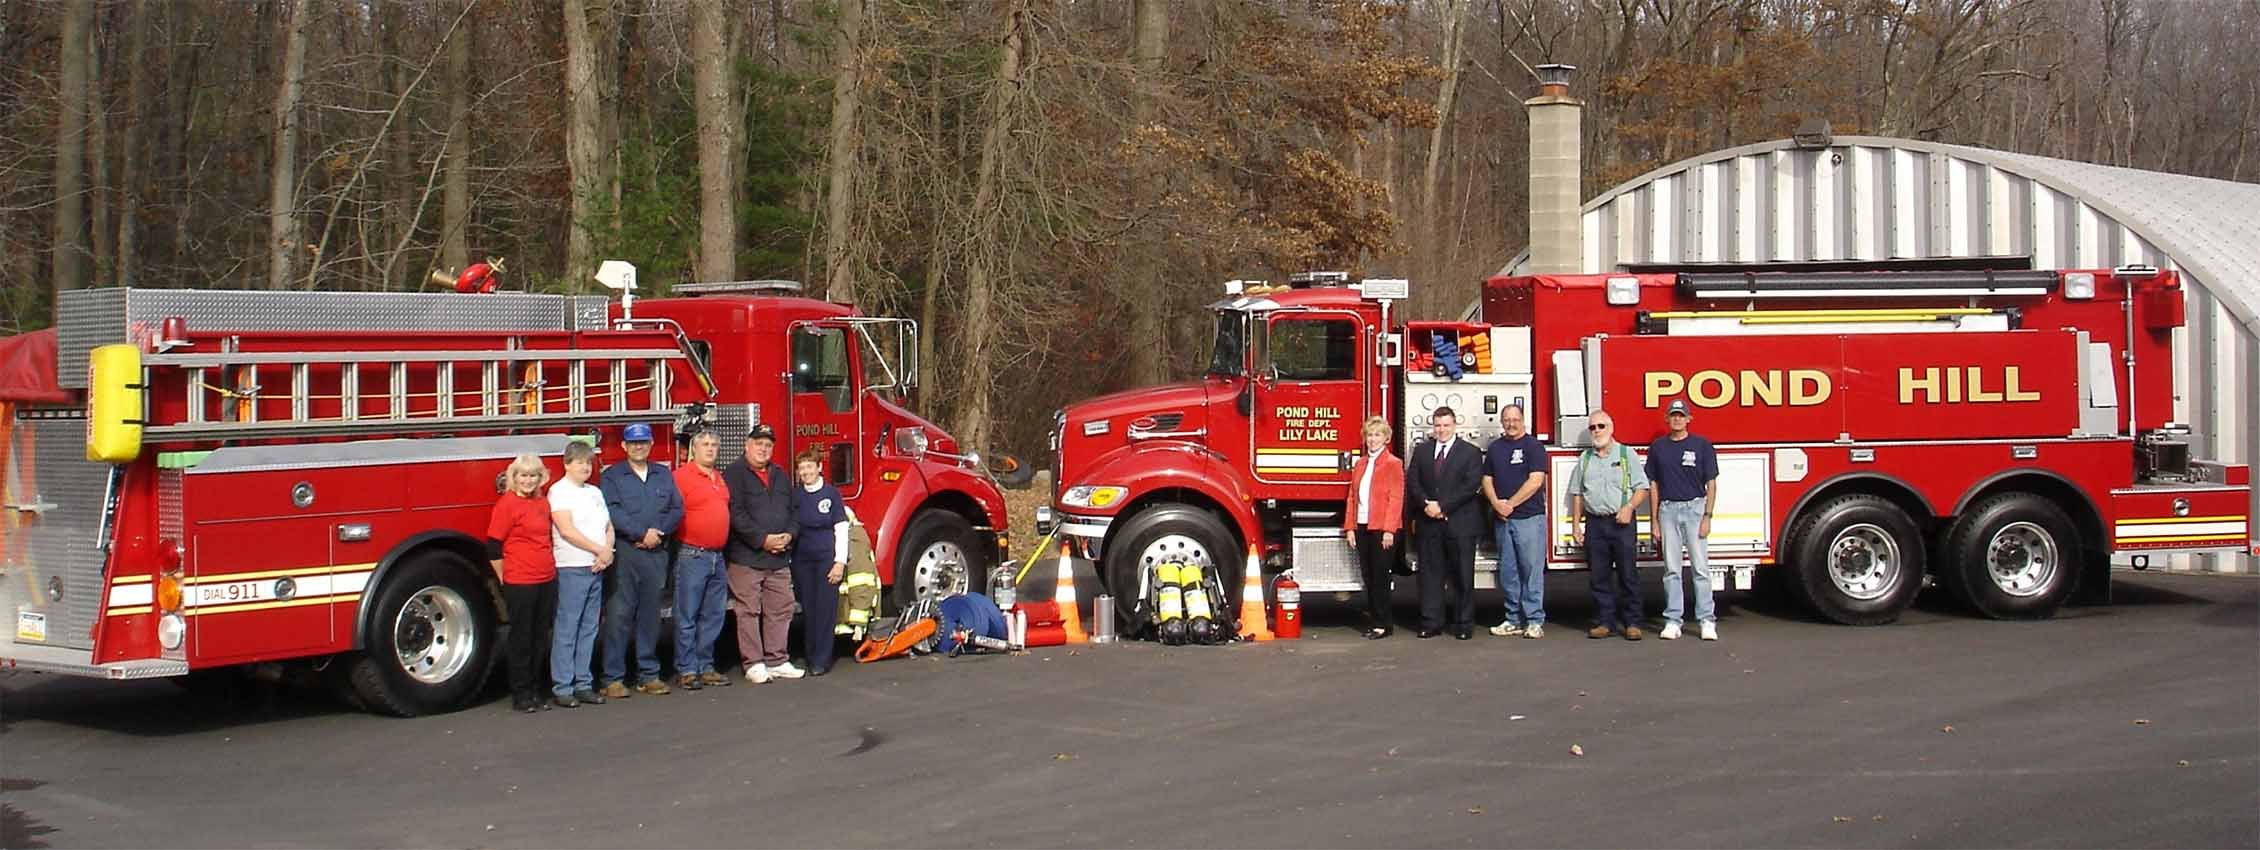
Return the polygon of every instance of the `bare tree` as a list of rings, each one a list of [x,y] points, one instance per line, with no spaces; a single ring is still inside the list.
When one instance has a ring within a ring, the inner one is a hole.
[[[1441,276],[1437,263],[1448,241],[1444,236],[1444,211],[1439,208],[1437,191],[1445,144],[1461,76],[1461,34],[1464,0],[1444,0],[1444,42],[1438,66],[1443,75],[1434,103],[1436,122],[1430,133],[1421,177],[1418,232],[1412,244],[1422,246],[1426,261],[1421,268],[1424,283]]]
[[[854,179],[862,148],[858,124],[862,74],[862,22],[865,0],[841,0],[832,44],[833,92],[826,156],[827,160],[825,238],[826,297],[837,302],[856,300],[855,236],[851,231],[855,200]]]
[[[1022,52],[1026,44],[1027,0],[1006,0],[1002,24],[1003,35],[995,72],[985,98],[983,131],[962,244],[966,254],[965,291],[958,349],[964,375],[957,429],[964,446],[986,447],[992,426],[991,393],[994,376],[991,360],[992,336],[996,332],[992,301],[999,277],[1006,273],[1006,247],[1001,241],[1002,198],[1000,170],[1006,158],[1023,91]]]
[[[86,285],[84,183],[86,130],[89,106],[87,97],[90,59],[88,55],[94,10],[94,0],[69,0],[64,4],[60,39],[58,88],[60,96],[54,175],[55,201],[52,285],[59,291],[82,288]]]
[[[571,210],[565,280],[578,282],[588,279],[596,267],[594,229],[609,226],[599,220],[599,209],[617,211],[616,121],[607,115],[607,104],[614,95],[607,86],[614,79],[608,61],[615,56],[616,20],[610,0],[565,0],[564,9],[566,52],[566,92],[569,103],[567,158],[571,173]]]
[[[721,0],[695,0],[691,4],[691,61],[694,79],[700,197],[699,246],[696,274],[702,280],[723,281],[736,279],[737,226],[733,160],[735,123],[735,40],[731,36],[732,25]]]
[[[128,77],[125,105],[124,137],[122,141],[119,210],[116,223],[114,277],[117,286],[136,285],[139,266],[140,207],[145,190],[146,167],[144,163],[147,136],[139,119],[150,111],[148,84],[149,57],[147,47],[152,11],[148,4],[133,4],[124,11],[130,19],[130,33],[125,59]]]
[[[1124,272],[1125,284],[1122,288],[1130,303],[1125,304],[1131,320],[1127,350],[1132,381],[1140,385],[1157,383],[1167,378],[1167,354],[1169,347],[1160,305],[1168,303],[1163,296],[1169,274],[1160,262],[1133,262]],[[1169,39],[1169,0],[1136,0],[1133,54],[1135,76],[1132,91],[1136,126],[1132,132],[1153,122],[1158,114]],[[1157,174],[1147,173],[1138,178],[1135,193],[1140,211],[1151,210]],[[1164,235],[1151,226],[1143,236],[1152,243],[1163,242]]]
[[[471,58],[475,33],[474,24],[465,17],[448,37],[446,60],[447,111],[448,124],[443,167],[440,259],[442,267],[459,272],[469,264],[469,226],[471,214],[470,169],[471,140],[470,135],[471,98],[473,87]]]
[[[296,201],[298,114],[305,63],[307,25],[311,9],[309,0],[292,0],[284,7],[282,23],[284,50],[273,111],[272,140],[274,152],[270,164],[269,230],[267,287],[274,289],[287,289],[293,276],[293,260],[301,249]]]

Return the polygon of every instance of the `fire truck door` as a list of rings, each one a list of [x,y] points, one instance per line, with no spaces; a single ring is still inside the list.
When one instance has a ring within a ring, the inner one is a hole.
[[[184,608],[193,620],[194,654],[210,661],[322,647],[332,642],[333,571],[327,538],[331,525],[317,518],[299,521],[285,520],[196,524],[189,535],[189,568],[183,595]]]
[[[823,454],[825,475],[846,497],[856,496],[862,480],[861,459],[853,449],[860,430],[862,379],[855,330],[842,324],[803,322],[794,325],[789,334],[790,394],[777,462],[789,471],[800,452],[813,448]]]
[[[1263,353],[1259,356],[1251,438],[1256,479],[1276,484],[1348,483],[1351,460],[1361,443],[1360,430],[1366,414],[1367,356],[1361,349],[1360,319],[1347,311],[1297,311],[1274,314],[1267,323]]]

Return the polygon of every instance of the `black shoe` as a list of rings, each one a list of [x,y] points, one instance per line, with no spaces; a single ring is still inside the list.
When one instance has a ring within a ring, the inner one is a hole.
[[[1421,628],[1416,633],[1416,637],[1420,639],[1431,639],[1440,636],[1442,633],[1440,629],[1432,628]]]
[[[575,697],[568,695],[555,696],[550,700],[550,704],[559,708],[571,709],[579,707],[580,703]]]
[[[812,677],[824,676],[829,673],[832,668],[829,664],[819,666],[812,666],[806,671],[806,675]]]
[[[607,702],[607,698],[590,689],[580,689],[574,694],[574,698],[580,703],[596,705],[602,705]]]
[[[1456,628],[1454,635],[1456,639],[1464,641],[1472,639],[1473,633],[1473,628],[1467,625],[1463,625]]]
[[[541,710],[540,704],[535,700],[522,697],[513,697],[512,706],[514,711],[529,714],[536,713]]]

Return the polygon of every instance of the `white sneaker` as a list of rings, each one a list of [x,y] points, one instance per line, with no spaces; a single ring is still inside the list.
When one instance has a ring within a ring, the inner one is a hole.
[[[1709,621],[1700,622],[1700,639],[1706,641],[1715,641],[1719,639],[1715,622]]]
[[[794,666],[789,660],[769,670],[770,677],[781,679],[799,679],[805,675],[805,671]]]
[[[1521,636],[1528,639],[1539,639],[1543,637],[1543,628],[1542,624],[1531,624],[1524,629]]]
[[[1680,638],[1682,633],[1681,624],[1676,622],[1669,622],[1664,625],[1658,637],[1663,640],[1675,640]]]
[[[1508,622],[1504,622],[1499,625],[1490,627],[1488,631],[1492,636],[1507,637],[1521,636],[1524,632],[1523,627]]]
[[[772,680],[772,673],[764,664],[756,663],[745,667],[745,677],[748,682],[756,684],[767,683]]]

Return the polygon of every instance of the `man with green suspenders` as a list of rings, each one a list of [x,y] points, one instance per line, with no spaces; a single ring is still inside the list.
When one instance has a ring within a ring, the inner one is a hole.
[[[1581,453],[1566,489],[1570,501],[1574,541],[1586,550],[1596,611],[1595,624],[1587,636],[1596,639],[1619,635],[1634,642],[1643,638],[1638,623],[1645,617],[1636,569],[1637,547],[1635,513],[1650,492],[1650,481],[1633,451],[1615,438],[1612,415],[1597,410],[1589,418],[1592,446]]]

